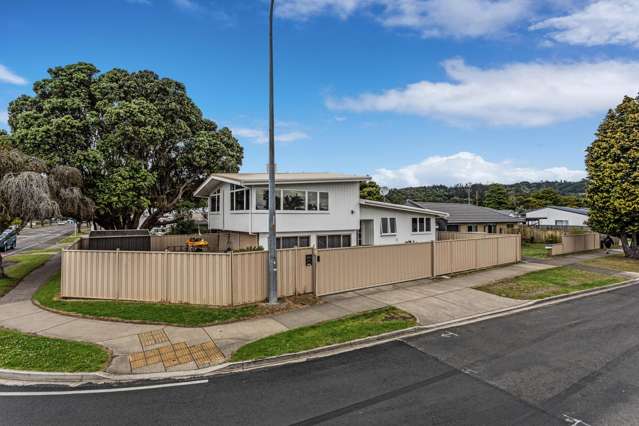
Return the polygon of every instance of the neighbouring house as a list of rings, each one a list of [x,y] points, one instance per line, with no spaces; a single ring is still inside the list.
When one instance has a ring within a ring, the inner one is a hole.
[[[438,220],[438,229],[442,231],[465,232],[480,232],[504,234],[518,232],[520,224],[524,222],[524,218],[514,217],[503,213],[494,209],[467,204],[458,203],[426,202],[407,200],[408,205],[421,208],[443,212],[448,214],[447,218]]]
[[[371,177],[329,173],[276,173],[276,204],[277,248],[306,247],[335,248],[359,245],[377,245],[432,241],[436,239],[435,220],[447,217],[446,213],[418,207],[363,200],[359,199],[359,185]],[[222,173],[211,175],[195,192],[195,196],[208,199],[208,226],[210,230],[240,232],[258,236],[259,244],[266,248],[268,235],[268,175],[264,173]]]
[[[541,209],[532,210],[526,213],[526,220],[530,225],[551,226],[567,226],[586,227],[587,225],[589,210],[586,208],[576,208],[560,206],[549,206]]]

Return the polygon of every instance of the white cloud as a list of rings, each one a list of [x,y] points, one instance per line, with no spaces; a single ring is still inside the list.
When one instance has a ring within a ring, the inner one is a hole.
[[[27,84],[27,80],[13,72],[4,65],[0,64],[0,82],[18,85],[22,85]]]
[[[477,122],[495,125],[541,126],[600,113],[618,104],[624,95],[635,95],[639,89],[639,62],[609,61],[554,64],[548,63],[515,63],[496,68],[483,69],[466,65],[462,59],[452,59],[442,63],[451,82],[439,82],[423,81],[378,93],[366,93],[353,97],[326,100],[327,106],[334,110],[392,112],[432,117],[455,123],[467,122]]]
[[[283,0],[278,8],[279,15],[288,19],[306,20],[316,15],[325,14],[332,14],[344,19],[358,12],[366,12],[374,15],[383,26],[394,28],[404,28],[416,31],[425,37],[449,36],[460,37],[477,37],[501,33],[517,22],[530,15],[532,0],[366,0]]]
[[[195,2],[191,0],[173,0],[174,4],[178,7],[182,9],[192,11],[196,11],[200,9],[200,5]]]
[[[233,128],[232,130],[235,136],[241,138],[245,138],[254,143],[261,144],[267,143],[269,139],[267,131],[261,129],[251,128]],[[304,132],[298,131],[290,131],[286,132],[276,132],[275,137],[276,142],[293,142],[301,140],[308,139],[310,136]]]
[[[591,46],[611,44],[632,45],[639,48],[639,0],[596,0],[584,8],[569,15],[547,19],[531,26],[530,30],[551,30],[548,36],[555,41],[575,45],[582,45]]]
[[[149,0],[125,0],[129,3],[134,4],[148,5],[151,5],[151,1]]]
[[[379,169],[373,173],[373,179],[380,184],[392,187],[401,187],[440,184],[450,185],[462,183],[500,183],[507,184],[524,181],[559,180],[576,181],[585,177],[586,173],[582,170],[572,170],[562,166],[540,169],[528,167],[516,167],[510,161],[498,162],[491,162],[486,160],[479,155],[468,152],[461,152],[448,156],[429,156],[419,163],[405,166],[395,170]]]

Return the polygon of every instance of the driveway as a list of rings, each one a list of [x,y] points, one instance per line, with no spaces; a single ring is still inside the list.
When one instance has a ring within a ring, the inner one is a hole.
[[[212,377],[205,380],[152,389],[98,388],[111,393],[51,395],[31,396],[24,395],[0,396],[0,410],[7,425],[66,424],[236,424],[240,425],[321,424],[521,425],[639,425],[639,312],[639,285],[605,293],[521,313],[312,361],[259,371]],[[0,387],[0,392],[57,391],[55,387],[26,388],[19,387]],[[85,391],[96,387],[77,389]]]

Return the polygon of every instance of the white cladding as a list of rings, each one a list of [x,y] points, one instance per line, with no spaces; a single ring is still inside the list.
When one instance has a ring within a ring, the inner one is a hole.
[[[531,211],[526,213],[526,218],[546,218],[540,220],[540,225],[549,225],[556,226],[554,225],[569,226],[585,226],[589,216],[553,208],[548,207]]]
[[[361,206],[360,213],[360,221],[373,220],[373,227],[363,226],[363,230],[369,230],[372,234],[372,241],[368,241],[374,245],[399,244],[409,242],[423,242],[434,241],[436,238],[436,228],[435,217],[426,213],[416,213],[376,207],[370,206]],[[427,221],[430,221],[430,231],[418,232],[413,232],[412,227],[412,218],[423,218]],[[396,222],[396,231],[394,235],[382,234],[382,218],[395,218]]]
[[[329,200],[329,211],[296,211],[278,210],[276,217],[278,233],[297,233],[345,231],[356,231],[359,227],[359,182],[350,182],[348,183],[316,183],[292,185],[278,185],[277,189],[286,189],[323,192],[328,192]],[[251,205],[251,209],[246,211],[231,211],[230,206],[231,196],[230,184],[222,182],[220,186],[221,196],[220,212],[209,212],[209,228],[252,233],[268,233],[268,210],[255,210],[256,200],[256,188],[266,188],[266,186],[249,186]]]

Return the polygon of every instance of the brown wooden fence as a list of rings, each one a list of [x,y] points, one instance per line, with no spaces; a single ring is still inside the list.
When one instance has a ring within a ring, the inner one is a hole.
[[[600,248],[600,235],[597,233],[586,233],[588,234],[574,235],[562,235],[562,242],[558,244],[553,244],[551,247],[551,255],[553,256],[573,253],[594,250]]]
[[[318,296],[424,278],[518,262],[521,258],[520,235],[493,235],[484,238],[460,239],[424,243],[318,250],[319,259],[317,266],[316,293]]]
[[[267,279],[267,252],[229,253],[132,252],[128,251],[103,251],[65,250],[62,259],[62,270],[61,293],[63,297],[73,298],[131,300],[150,302],[189,303],[223,306],[260,302],[266,299]],[[305,256],[312,253],[312,248],[300,249],[287,249],[278,251],[279,272],[278,277],[278,296],[290,296],[312,292],[312,266],[305,266]]]
[[[152,302],[189,303],[225,306],[261,302],[267,298],[267,252],[225,253],[138,252],[120,251],[93,251],[79,250],[81,243],[76,243],[72,248],[63,252],[61,296],[69,298],[132,300]],[[461,239],[409,244],[317,250],[306,248],[278,250],[278,295],[283,296],[312,293],[319,296],[359,289],[518,262],[521,258],[520,235],[491,235],[483,238]]]

